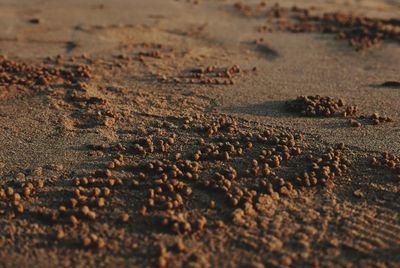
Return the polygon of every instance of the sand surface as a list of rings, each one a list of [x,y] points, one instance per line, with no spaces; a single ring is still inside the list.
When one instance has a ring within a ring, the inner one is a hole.
[[[0,267],[118,267],[342,267],[400,267],[400,86],[382,86],[386,81],[400,82],[400,2],[372,0],[322,1],[278,1],[282,8],[308,8],[313,15],[335,12],[390,22],[394,34],[368,48],[357,50],[332,33],[312,32],[294,33],[284,29],[260,30],[262,26],[273,28],[277,20],[287,20],[285,12],[277,18],[269,18],[265,13],[274,6],[274,2],[246,1],[240,8],[231,0],[148,0],[78,1],[0,0],[0,190]],[[348,119],[341,116],[311,117],[289,112],[285,103],[303,95],[318,95],[345,99],[349,105],[358,105],[357,114]],[[392,120],[375,125],[367,118],[374,113],[389,116]],[[307,185],[303,172],[316,173],[315,184]],[[360,121],[361,127],[352,127],[348,120]],[[324,168],[331,170],[324,178]]]

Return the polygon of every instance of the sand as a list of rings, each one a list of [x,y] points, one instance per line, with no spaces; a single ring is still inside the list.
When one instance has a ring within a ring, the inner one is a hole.
[[[174,1],[170,0],[132,1],[15,1],[1,0],[0,8],[0,59],[2,66],[0,77],[0,260],[1,267],[90,267],[94,266],[109,267],[292,267],[311,266],[398,267],[400,263],[400,208],[399,204],[400,138],[400,87],[381,86],[386,81],[399,81],[400,53],[399,38],[394,37],[358,51],[335,35],[317,32],[293,33],[287,30],[259,31],[261,26],[273,27],[274,19],[267,19],[265,11],[274,5],[268,1],[263,7],[259,1],[244,1],[251,13],[242,13],[234,4],[238,1]],[[399,19],[400,5],[398,1],[303,1],[279,1],[280,6],[310,8],[312,13],[339,12],[383,20]],[[319,95],[345,99],[348,105],[358,105],[356,116],[309,117],[287,111],[285,103],[301,95]],[[393,120],[375,125],[359,116],[369,116],[374,113],[388,116]],[[360,122],[361,127],[352,127],[349,120]],[[303,173],[312,174],[308,182]]]

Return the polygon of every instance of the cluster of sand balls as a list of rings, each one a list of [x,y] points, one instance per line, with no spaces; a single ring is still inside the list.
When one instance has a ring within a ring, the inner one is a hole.
[[[313,95],[315,96],[300,96],[293,100],[286,102],[286,108],[289,112],[298,114],[303,116],[312,117],[331,117],[335,116],[344,118],[349,117],[348,122],[350,126],[358,128],[365,124],[366,125],[377,125],[389,122],[393,122],[392,118],[388,116],[382,116],[377,113],[376,112],[369,116],[363,115],[356,116],[358,110],[357,106],[350,105],[346,105],[345,99],[340,98],[336,98],[325,96]]]
[[[198,140],[199,149],[192,154],[176,153],[172,160],[167,159],[146,161],[134,166],[134,172],[137,174],[131,185],[136,189],[147,185],[148,197],[146,204],[141,208],[141,212],[144,216],[149,210],[159,209],[168,210],[181,208],[187,199],[191,198],[194,188],[199,187],[223,194],[232,206],[237,206],[252,201],[259,193],[278,194],[286,194],[294,188],[292,183],[277,176],[273,169],[281,167],[283,163],[302,154],[298,144],[302,139],[301,134],[288,132],[279,132],[269,129],[261,133],[248,133],[241,131],[236,121],[228,121],[221,119],[211,124],[203,124],[198,130],[206,135]],[[150,138],[143,138],[134,143],[132,152],[142,155],[146,153],[151,154],[158,150],[154,148],[154,141]],[[227,167],[213,171],[210,177],[202,176],[203,166],[221,163],[226,163]],[[323,156],[326,161],[332,160],[334,172],[340,175],[344,168],[335,166],[336,157],[333,152],[327,152],[334,155]],[[243,159],[250,161],[248,167],[239,169],[234,167],[234,160]],[[251,181],[256,182],[253,188],[243,187],[243,181]],[[170,136],[170,142],[160,143],[160,152],[165,152],[162,145],[175,143]],[[258,156],[252,159],[249,154]],[[189,159],[182,159],[185,155]],[[253,153],[255,149],[259,152]]]
[[[185,233],[201,229],[206,225],[207,219],[200,217],[189,218],[176,214],[185,210],[195,200],[197,191],[206,191],[210,197],[208,204],[209,209],[228,205],[234,208],[250,209],[260,196],[266,194],[278,200],[280,196],[295,196],[297,187],[311,187],[319,185],[323,187],[333,187],[333,181],[336,176],[341,176],[351,164],[340,152],[344,145],[336,150],[330,149],[318,158],[310,158],[313,162],[310,168],[303,173],[307,177],[289,178],[283,178],[277,175],[276,170],[282,169],[286,162],[299,158],[303,153],[300,147],[303,141],[301,133],[271,128],[261,131],[251,132],[244,130],[236,120],[232,120],[221,117],[211,123],[200,120],[185,120],[183,130],[197,132],[200,137],[196,142],[198,148],[191,152],[175,151],[180,133],[168,134],[164,138],[144,137],[134,141],[129,153],[135,155],[140,158],[131,166],[134,175],[130,184],[132,188],[138,191],[145,192],[143,204],[137,213],[143,216],[147,216],[162,211],[166,213],[161,219],[162,226],[175,233]],[[223,196],[227,203],[219,204],[213,196]],[[166,153],[171,156],[148,160],[154,156]]]
[[[360,115],[358,118],[358,119],[368,123],[370,124],[377,125],[384,123],[391,122],[393,122],[393,120],[391,117],[383,115],[384,116],[379,115],[379,113],[373,113],[372,115],[368,116]]]
[[[357,106],[346,106],[346,101],[340,98],[336,98],[325,96],[315,95],[313,96],[299,96],[294,100],[286,102],[286,109],[291,112],[301,114],[299,115],[314,117],[324,117],[341,116],[345,117],[354,115],[357,111]]]
[[[384,167],[390,170],[394,173],[395,177],[393,178],[397,181],[400,182],[400,157],[398,157],[393,154],[391,154],[387,152],[384,152],[380,158],[373,157],[371,160],[371,165],[374,166]]]
[[[224,67],[210,66],[190,69],[189,71],[182,75],[177,77],[168,78],[165,76],[160,76],[160,81],[165,82],[173,81],[175,83],[201,84],[224,85],[230,85],[234,84],[234,77],[240,74],[242,71],[239,65],[235,65],[230,67]]]
[[[346,14],[337,12],[335,13],[324,13],[323,15],[311,16],[305,16],[301,17],[303,23],[314,23],[318,25],[317,30],[324,33],[336,33],[338,38],[348,40],[349,44],[357,50],[365,49],[377,44],[384,40],[391,40],[399,42],[400,40],[400,26],[393,20],[376,19],[360,16],[355,16],[351,14]]]
[[[361,115],[357,117],[351,119],[350,118],[348,122],[350,126],[355,127],[357,128],[362,126],[363,124],[368,125],[379,125],[384,123],[393,122],[393,120],[391,117],[387,116],[380,116],[379,113],[373,113],[373,114],[369,116]]]
[[[27,86],[46,86],[50,83],[61,81],[68,84],[75,83],[82,79],[90,78],[91,74],[91,71],[88,65],[74,65],[70,70],[53,67],[48,67],[27,63],[21,63],[16,61],[10,60],[5,57],[0,55],[0,86],[10,86],[14,85]]]
[[[17,183],[7,182],[0,186],[0,215],[8,215],[12,217],[16,215],[23,214],[26,210],[26,208],[36,193],[41,191],[44,186],[44,181],[41,177],[34,181],[35,182],[28,181],[21,183]]]
[[[132,179],[128,182],[133,190],[144,194],[144,202],[137,212],[143,217],[161,210],[168,213],[162,225],[174,232],[184,233],[188,232],[197,226],[203,226],[206,221],[201,217],[193,221],[188,221],[181,217],[170,216],[180,211],[184,211],[198,191],[205,191],[210,194],[209,209],[219,206],[212,196],[224,196],[228,204],[235,207],[254,203],[259,193],[268,193],[276,196],[280,193],[287,194],[295,187],[289,182],[282,182],[283,178],[278,178],[273,170],[280,167],[284,162],[297,157],[302,154],[299,144],[302,140],[302,135],[291,131],[284,131],[276,129],[266,129],[262,132],[249,132],[240,127],[237,121],[222,117],[210,122],[197,119],[185,119],[180,129],[184,132],[194,131],[198,136],[190,153],[176,149],[180,133],[172,133],[162,137],[146,136],[133,141],[131,146],[127,146],[125,152],[128,156],[136,158],[135,162],[129,165],[133,175]],[[118,159],[108,164],[108,169],[96,172],[98,175],[109,178],[113,177],[113,169],[117,169],[121,164]],[[237,161],[251,162],[242,167],[235,167]],[[245,186],[247,182],[251,182],[251,187]],[[227,168],[219,168],[222,164]]]
[[[330,189],[334,187],[334,180],[336,176],[341,176],[348,170],[351,165],[351,163],[347,158],[342,152],[344,144],[339,144],[337,149],[334,149],[330,146],[325,153],[319,157],[308,156],[309,164],[307,170],[295,178],[295,181],[300,185],[308,187],[315,186],[324,186]]]
[[[239,225],[245,224],[245,215],[257,213],[255,207],[262,196],[268,196],[273,202],[282,198],[296,197],[303,188],[318,186],[332,188],[335,177],[340,176],[347,170],[350,164],[340,151],[344,146],[336,150],[329,148],[327,152],[318,157],[312,157],[302,151],[304,143],[303,134],[292,130],[268,127],[260,128],[249,126],[244,122],[225,116],[213,116],[209,118],[199,117],[179,118],[179,126],[170,130],[167,126],[163,131],[150,131],[125,144],[94,146],[88,146],[89,150],[109,153],[112,157],[102,168],[94,170],[86,176],[77,176],[70,179],[62,194],[56,197],[55,207],[44,207],[34,211],[30,206],[36,202],[47,202],[45,192],[51,185],[43,190],[43,182],[39,185],[27,183],[13,188],[7,184],[0,188],[1,209],[6,216],[14,213],[15,217],[27,215],[53,226],[52,235],[58,243],[78,239],[79,246],[86,249],[99,250],[108,249],[108,237],[96,234],[95,227],[104,222],[129,225],[138,220],[147,221],[156,220],[157,228],[179,235],[188,235],[202,231],[212,226],[219,228],[225,225],[221,218],[213,219],[204,211],[232,210],[232,223]],[[307,156],[308,169],[302,171],[300,167],[298,178],[291,176],[286,177],[278,172],[293,161],[301,164]],[[132,201],[128,196],[135,196],[136,202],[133,207],[129,205]],[[201,206],[203,213],[192,209]],[[78,237],[72,237],[70,233],[79,233]],[[91,226],[93,230],[82,232]],[[120,204],[117,210],[112,206]],[[36,196],[36,192],[44,193]]]
[[[289,8],[280,6],[278,3],[268,7],[265,3],[252,6],[241,3],[237,3],[233,6],[247,17],[266,17],[275,24],[269,25],[265,25],[259,28],[260,32],[267,30],[271,31],[275,30],[286,31],[294,33],[302,33],[307,32],[311,33],[336,34],[337,38],[341,40],[347,40],[352,47],[356,50],[360,50],[368,48],[380,43],[385,40],[400,42],[400,26],[397,19],[379,19],[340,12],[329,12],[320,14],[316,14],[312,8],[300,8],[296,6]]]

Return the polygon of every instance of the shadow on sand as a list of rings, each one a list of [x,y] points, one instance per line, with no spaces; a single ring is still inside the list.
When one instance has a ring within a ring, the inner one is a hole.
[[[259,116],[268,116],[280,118],[287,117],[299,117],[289,112],[285,108],[285,101],[277,100],[273,101],[268,101],[261,103],[244,106],[236,106],[228,107],[223,109],[225,112],[245,114]]]

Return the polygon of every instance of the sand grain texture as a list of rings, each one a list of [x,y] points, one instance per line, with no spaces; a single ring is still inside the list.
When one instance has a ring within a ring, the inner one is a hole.
[[[400,92],[398,88],[400,60],[400,4],[396,1],[280,1],[278,6],[270,2],[191,0],[111,1],[21,1],[1,0],[0,5],[0,134],[0,267],[254,267],[398,267],[400,263]],[[338,21],[323,18],[323,13],[346,21],[335,29],[329,28]],[[287,102],[296,104],[288,109]]]

